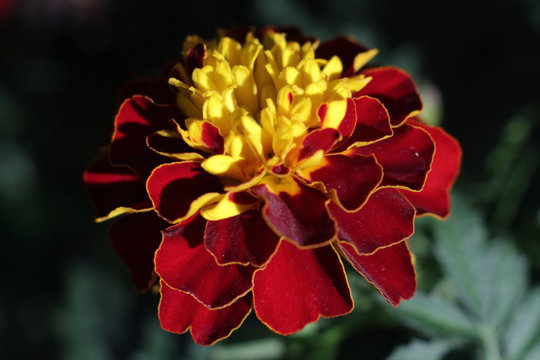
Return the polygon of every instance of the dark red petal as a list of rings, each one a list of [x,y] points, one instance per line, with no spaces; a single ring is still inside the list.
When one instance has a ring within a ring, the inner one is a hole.
[[[313,131],[306,135],[302,142],[298,156],[298,161],[300,161],[310,157],[314,155],[317,151],[321,150],[325,153],[329,151],[338,140],[339,140],[340,134],[336,129],[330,128],[324,128],[322,129],[317,129]]]
[[[290,190],[271,184],[263,184],[255,186],[251,189],[252,193],[261,197],[265,203],[262,213],[266,221],[273,230],[279,235],[293,241],[303,247],[317,246],[329,241],[333,238],[336,233],[335,225],[329,215],[326,209],[325,204],[327,197],[320,192],[301,183],[290,177],[292,185]]]
[[[218,263],[223,265],[233,263],[237,263],[245,265],[250,264],[256,266],[260,266],[266,263],[275,250],[279,241],[279,237],[268,227],[258,210],[250,210],[236,216],[217,221],[208,221],[206,226],[205,237],[205,244],[207,248],[215,257]]]
[[[322,182],[333,200],[337,202],[346,209],[351,211],[359,208],[367,199],[371,193],[381,182],[383,177],[383,171],[381,166],[377,162],[373,156],[366,156],[344,153],[340,154],[330,154],[325,157],[321,166],[309,171],[306,180],[313,182]]]
[[[340,243],[340,247],[352,266],[370,282],[393,306],[397,306],[402,299],[408,299],[413,296],[416,288],[416,277],[411,255],[405,241],[403,241],[392,246],[380,249],[371,255],[358,255],[353,247],[346,243]]]
[[[162,155],[167,154],[193,153],[197,151],[186,144],[180,137],[176,136],[164,136],[158,133],[153,133],[147,137],[146,142],[148,147],[152,150]]]
[[[392,135],[392,130],[390,122],[390,118],[388,112],[382,103],[377,99],[366,96],[354,99],[354,101],[356,107],[357,123],[353,133],[346,143],[351,144],[357,142],[373,142]]]
[[[429,132],[435,143],[435,153],[430,171],[428,175],[423,189],[419,192],[414,192],[403,190],[402,192],[413,204],[416,207],[418,214],[430,213],[442,217],[446,217],[449,213],[450,208],[449,191],[453,184],[460,170],[462,153],[461,148],[457,140],[440,128],[430,126],[417,122],[410,121],[411,125],[418,126]]]
[[[353,245],[359,254],[368,254],[372,253],[378,249],[384,247],[397,243],[411,236],[414,232],[414,225],[415,209],[400,193],[397,189],[387,188],[381,188],[371,195],[365,205],[359,210],[353,213],[349,213],[344,211],[338,206],[332,203],[328,205],[331,215],[336,221],[339,230],[338,235],[339,239]]]
[[[130,98],[136,95],[143,95],[153,100],[157,104],[172,104],[176,103],[176,92],[175,88],[169,85],[167,78],[161,78],[157,79],[145,79],[136,81],[126,85],[122,91],[121,98],[126,99]]]
[[[185,162],[172,163],[162,165],[154,170],[148,180],[147,185],[148,193],[158,214],[169,221],[173,222],[188,215],[191,203],[203,195],[212,192],[217,192],[221,190],[221,186],[218,178],[204,171],[198,162],[187,161]]]
[[[229,336],[235,330],[241,325],[251,310],[252,299],[251,293],[239,299],[227,307],[215,310],[210,310],[198,302],[189,295],[168,286],[165,282],[161,281],[161,298],[158,310],[158,315],[161,326],[164,330],[180,334],[190,331],[195,342],[200,345],[210,345]]]
[[[203,61],[205,57],[206,53],[206,45],[203,43],[199,43],[187,51],[186,58],[186,69],[189,76],[193,73],[194,69],[203,67]]]
[[[320,316],[327,317],[335,317],[349,313],[353,308],[353,302],[343,266],[339,258],[331,246],[307,250],[301,250],[286,241],[282,241],[276,254],[271,260],[264,270],[257,271],[254,278],[254,307],[258,318],[275,332],[285,335],[297,332],[310,323],[318,320]]]
[[[415,85],[409,74],[399,69],[391,67],[377,67],[362,71],[363,75],[372,77],[371,81],[362,89],[353,95],[356,97],[363,95],[367,95],[376,98],[382,102],[390,114],[390,121],[393,126],[398,126],[406,119],[422,109],[422,103]]]
[[[206,147],[213,153],[218,154],[222,154],[224,151],[224,139],[220,133],[219,128],[214,125],[210,123],[205,121],[202,125],[201,132],[201,140]]]
[[[130,271],[137,290],[142,292],[148,290],[154,282],[156,278],[154,271],[154,254],[161,241],[161,231],[169,225],[153,212],[143,212],[126,215],[112,224],[109,233],[112,246],[118,255],[124,262]]]
[[[135,96],[130,99],[125,100],[120,109],[115,119],[115,129],[112,140],[111,147],[111,163],[118,165],[124,165],[128,166],[144,178],[148,176],[152,169],[168,159],[147,148],[146,137],[159,130],[170,128],[169,123],[170,118],[180,118],[176,105],[155,105],[152,100],[143,96]]]
[[[394,128],[394,135],[391,137],[372,144],[351,149],[351,152],[359,154],[368,155],[373,154],[382,166],[384,171],[383,186],[398,186],[405,187],[412,190],[421,190],[427,175],[430,168],[435,148],[434,142],[426,131],[406,124],[397,128]]]
[[[349,137],[353,132],[355,127],[356,121],[356,107],[353,99],[348,98],[346,101],[345,113],[342,119],[339,119],[339,124],[328,124],[330,118],[330,121],[335,121],[331,115],[327,111],[332,111],[328,104],[324,103],[320,105],[317,111],[317,116],[321,119],[322,127],[325,128],[335,128],[343,138]]]
[[[109,162],[108,156],[103,156],[89,166],[87,170],[83,173],[83,180],[90,195],[96,207],[98,218],[106,217],[114,210],[120,207],[124,207],[138,210],[151,207],[152,206],[146,193],[144,182],[128,168],[124,166],[112,166]]]
[[[206,221],[201,217],[197,217],[170,227],[163,231],[163,241],[155,256],[155,268],[160,277],[171,287],[189,294],[208,307],[213,308],[219,308],[227,306],[250,291],[252,284],[252,275],[255,268],[250,266],[232,265],[218,265],[203,243],[205,225]]]
[[[341,59],[343,66],[342,77],[347,77],[353,75],[354,71],[353,67],[355,56],[359,53],[367,51],[369,49],[352,38],[350,37],[338,37],[329,41],[322,42],[316,51],[316,57],[325,59],[329,59],[333,56],[337,56]]]

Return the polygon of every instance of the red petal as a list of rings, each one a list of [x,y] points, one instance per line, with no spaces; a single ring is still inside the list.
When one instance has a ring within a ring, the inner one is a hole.
[[[124,261],[131,273],[132,278],[138,291],[147,291],[154,282],[156,278],[154,271],[154,254],[161,241],[161,230],[167,227],[167,223],[152,212],[145,212],[126,215],[112,224],[109,233],[112,246],[120,258]]]
[[[416,288],[416,277],[411,256],[405,241],[404,241],[389,247],[383,248],[371,255],[358,255],[352,246],[346,243],[340,243],[340,247],[353,267],[369,281],[393,306],[397,306],[402,299],[408,299],[413,296]]]
[[[189,76],[191,76],[192,72],[197,68],[203,68],[203,61],[206,54],[206,45],[203,43],[199,43],[187,51],[186,58],[186,69]]]
[[[414,232],[414,225],[415,209],[400,193],[397,189],[387,188],[381,188],[370,196],[366,204],[359,210],[353,213],[349,213],[344,211],[334,204],[329,204],[330,215],[336,220],[339,232],[338,235],[339,239],[353,245],[359,254],[368,254],[372,253],[378,249],[384,247],[397,243],[411,236]]]
[[[316,51],[316,57],[320,58],[329,59],[336,54],[341,59],[343,66],[342,77],[347,77],[353,75],[354,70],[353,67],[354,59],[357,54],[369,50],[367,47],[357,42],[353,38],[345,37],[338,37],[329,41],[322,42]]]
[[[189,330],[195,342],[200,345],[210,345],[229,336],[235,330],[240,327],[244,320],[250,312],[252,302],[251,293],[239,299],[229,306],[222,309],[210,310],[192,298],[191,296],[167,286],[165,282],[161,281],[161,298],[158,310],[158,315],[162,329],[175,333],[182,334]]]
[[[148,180],[147,185],[148,193],[158,214],[169,221],[173,222],[188,215],[191,203],[203,195],[212,192],[217,192],[221,190],[221,186],[218,178],[204,171],[198,162],[187,161],[185,162],[172,163],[162,165],[154,170]]]
[[[202,125],[201,134],[201,140],[206,147],[213,153],[218,154],[222,154],[224,151],[224,140],[222,136],[219,131],[219,128],[214,125],[210,123],[205,121]]]
[[[111,163],[119,165],[126,165],[145,178],[150,173],[153,168],[168,160],[148,148],[146,144],[146,137],[159,130],[169,128],[168,122],[172,118],[180,118],[176,105],[157,105],[153,103],[151,99],[143,96],[135,96],[130,99],[125,100],[120,109],[115,119],[115,129],[112,140],[111,147]]]
[[[335,225],[329,215],[325,207],[325,203],[328,199],[322,193],[299,182],[292,178],[289,178],[292,185],[289,190],[272,183],[268,183],[255,186],[251,189],[252,193],[261,197],[265,202],[262,213],[266,221],[275,232],[282,237],[285,237],[296,242],[299,246],[308,247],[321,245],[331,240],[336,233]]]
[[[259,211],[254,210],[250,210],[239,215],[229,218],[217,221],[208,221],[206,226],[205,237],[205,244],[207,248],[215,257],[218,263],[223,265],[233,263],[248,265],[260,266],[266,263],[270,257],[275,251],[280,238],[267,226]]]
[[[271,260],[264,270],[257,271],[254,278],[254,308],[259,319],[277,333],[285,335],[297,332],[310,323],[318,320],[320,316],[327,317],[335,317],[349,313],[353,308],[353,302],[343,266],[339,258],[331,246],[327,246],[309,250],[301,250],[286,241],[282,241],[276,254]]]
[[[306,179],[311,182],[322,182],[329,193],[332,199],[348,210],[354,210],[359,208],[367,199],[372,192],[381,183],[383,176],[383,171],[381,166],[377,162],[373,156],[366,156],[344,153],[340,154],[331,154],[326,156],[321,166],[309,171]]]
[[[330,128],[324,128],[322,129],[317,129],[313,131],[306,135],[302,142],[298,156],[298,161],[308,158],[314,155],[318,151],[322,149],[325,153],[329,151],[340,137],[340,133],[336,129]]]
[[[390,118],[388,112],[382,103],[377,99],[366,96],[362,96],[362,97],[354,99],[355,107],[356,105],[357,122],[353,133],[346,143],[351,144],[357,142],[373,142],[392,135],[392,130],[390,122]]]
[[[168,154],[177,154],[189,152],[193,153],[198,151],[190,147],[180,138],[178,136],[174,137],[164,136],[157,133],[153,133],[147,137],[146,141],[147,147],[161,155]]]
[[[339,120],[339,124],[329,124],[329,118],[332,117],[327,117],[329,109],[329,105],[326,103],[321,104],[318,109],[317,114],[320,119],[321,119],[322,127],[327,128],[335,128],[343,138],[349,137],[353,132],[355,127],[356,121],[356,110],[354,100],[349,98],[346,101],[346,109],[343,118]]]
[[[420,190],[424,184],[427,174],[430,169],[431,163],[435,149],[435,146],[433,141],[426,131],[406,124],[394,129],[394,135],[391,137],[372,144],[351,149],[351,152],[366,155],[374,154],[378,162],[383,166],[384,174],[382,186],[398,186],[405,187],[412,190]]]
[[[441,129],[416,122],[410,121],[411,125],[418,126],[429,132],[435,143],[435,153],[430,171],[428,175],[423,189],[419,192],[414,192],[403,190],[402,192],[413,204],[416,207],[418,214],[431,213],[441,217],[445,217],[449,214],[450,204],[448,193],[460,171],[462,151],[458,141]]]
[[[128,168],[124,166],[111,166],[107,155],[99,159],[89,166],[83,175],[83,180],[90,195],[97,209],[97,218],[107,217],[114,210],[120,207],[130,208],[136,210],[147,208],[151,208],[151,204],[145,190],[144,182]]]
[[[163,241],[155,256],[155,263],[156,271],[163,280],[171,287],[189,294],[205,305],[210,308],[219,308],[227,306],[250,291],[252,286],[252,275],[255,268],[250,266],[230,265],[218,265],[213,257],[207,250],[203,243],[204,231],[206,221],[201,216],[170,227],[163,231]]]
[[[362,89],[353,95],[356,97],[363,95],[367,95],[376,98],[382,102],[390,114],[390,118],[392,126],[398,126],[406,119],[422,109],[422,105],[421,100],[415,85],[409,74],[399,69],[391,67],[378,67],[362,71],[363,75],[372,77],[372,80]]]

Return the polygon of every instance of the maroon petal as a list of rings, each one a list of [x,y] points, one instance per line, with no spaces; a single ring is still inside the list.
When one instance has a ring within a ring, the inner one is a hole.
[[[413,116],[422,109],[422,103],[415,84],[409,74],[400,69],[392,67],[377,67],[362,71],[363,75],[372,77],[371,81],[362,89],[353,95],[356,97],[366,95],[376,98],[382,102],[390,115],[391,125],[398,126],[409,117]]]
[[[186,69],[189,76],[190,76],[196,68],[203,68],[203,61],[206,55],[206,45],[203,43],[199,43],[187,51],[186,58]]]
[[[325,59],[329,59],[334,56],[338,56],[341,60],[343,65],[342,77],[348,77],[354,74],[354,68],[353,66],[356,55],[369,49],[352,38],[341,36],[328,41],[322,42],[316,51],[316,57]]]
[[[124,216],[112,224],[109,233],[112,246],[120,258],[122,259],[129,269],[137,290],[141,292],[148,290],[153,284],[156,278],[154,271],[154,254],[161,241],[161,231],[169,225],[153,212],[143,212]]]
[[[265,203],[262,213],[269,226],[279,235],[293,241],[301,247],[308,247],[319,246],[333,239],[336,233],[335,225],[327,212],[325,205],[327,197],[317,190],[307,186],[290,177],[284,179],[268,177],[260,184],[251,189],[252,193],[262,198]]]
[[[145,179],[153,168],[169,159],[159,155],[147,147],[146,138],[156,131],[169,128],[169,121],[172,117],[178,119],[180,115],[175,105],[157,105],[149,98],[142,96],[135,96],[130,99],[125,100],[120,109],[115,119],[115,129],[112,140],[111,147],[111,162],[116,165],[124,165],[128,166]]]
[[[358,209],[381,182],[383,177],[383,171],[381,166],[377,162],[373,156],[369,156],[357,155],[349,153],[343,153],[341,154],[331,154],[326,156],[320,166],[302,172],[302,176],[311,183],[322,183],[332,199],[341,206],[350,211]]]
[[[271,260],[264,270],[257,271],[254,278],[253,294],[254,298],[254,307],[258,318],[271,329],[279,334],[286,335],[297,332],[308,324],[317,320],[321,317],[335,317],[349,313],[353,308],[353,302],[343,266],[339,258],[331,246],[327,246],[308,250],[301,250],[286,241],[282,241],[276,254]]]
[[[406,124],[394,129],[394,136],[366,146],[357,147],[350,150],[352,153],[367,155],[373,154],[382,166],[384,171],[383,186],[397,186],[404,187],[411,190],[420,190],[424,184],[427,174],[430,169],[433,156],[435,150],[435,146],[433,141],[427,132],[421,129]]]
[[[230,265],[218,265],[215,259],[205,247],[203,242],[205,225],[206,221],[201,217],[196,217],[179,224],[170,227],[163,231],[163,241],[155,256],[155,268],[160,277],[171,287],[189,294],[208,307],[213,309],[225,307],[231,304],[251,290],[252,284],[252,275],[255,268],[250,266]]]
[[[153,171],[147,182],[148,193],[158,214],[168,221],[173,222],[180,220],[192,215],[195,210],[191,203],[200,202],[199,206],[205,205],[205,195],[211,193],[216,193],[222,189],[221,185],[218,178],[204,171],[199,162],[189,161],[161,165]]]
[[[377,141],[389,136],[393,133],[390,122],[390,117],[387,110],[381,102],[373,97],[363,96],[362,97],[354,99],[357,119],[356,126],[353,133],[346,143],[351,144],[359,142],[365,143]]]
[[[97,217],[104,219],[118,214],[111,213],[116,209],[123,208],[127,211],[131,210],[141,210],[152,206],[146,193],[144,182],[128,168],[124,166],[112,166],[109,162],[108,156],[104,156],[99,159],[90,165],[83,175],[83,180],[90,195],[97,209]]]
[[[160,322],[162,328],[173,333],[182,334],[190,330],[192,337],[197,344],[202,345],[210,345],[229,336],[235,330],[241,325],[251,310],[252,299],[251,294],[246,295],[225,308],[214,310],[210,310],[198,302],[191,296],[168,286],[165,282],[161,281],[161,298],[158,310],[158,315]]]
[[[402,241],[410,236],[414,233],[414,227],[415,209],[400,193],[397,189],[387,188],[381,188],[371,195],[365,205],[359,210],[353,213],[345,212],[338,206],[332,203],[328,205],[331,215],[335,220],[338,226],[339,233],[338,234],[339,240],[352,244],[358,253],[363,255],[372,253],[381,247],[385,247]]]
[[[315,129],[308,134],[307,134],[303,140],[298,155],[298,161],[306,159],[314,155],[316,152],[321,150],[325,153],[329,151],[340,138],[340,133],[335,129],[331,128]]]
[[[280,238],[267,226],[259,211],[255,210],[250,210],[239,215],[229,218],[217,221],[208,221],[206,226],[205,237],[205,243],[206,247],[215,257],[218,263],[222,265],[235,263],[245,265],[250,264],[256,266],[260,266],[266,263],[270,257],[275,251]]]
[[[416,207],[418,214],[430,213],[440,217],[446,217],[450,210],[449,191],[453,184],[460,170],[462,153],[460,145],[455,139],[440,128],[429,126],[412,120],[409,124],[420,127],[428,132],[431,136],[435,143],[435,152],[432,165],[424,186],[420,192],[413,192],[402,189],[402,192],[413,204]]]
[[[369,281],[386,298],[388,302],[394,306],[398,306],[402,299],[408,299],[413,296],[416,288],[416,277],[411,255],[405,241],[399,243],[389,247],[383,248],[370,255],[359,255],[352,246],[346,243],[340,243],[340,247],[343,252],[353,267]]]

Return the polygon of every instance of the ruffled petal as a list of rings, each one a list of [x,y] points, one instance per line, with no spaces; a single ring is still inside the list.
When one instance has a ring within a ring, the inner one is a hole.
[[[328,205],[331,216],[335,219],[339,231],[338,236],[339,240],[351,244],[359,254],[370,254],[382,247],[386,247],[397,243],[411,236],[414,232],[414,227],[415,209],[400,193],[397,189],[389,188],[381,188],[371,195],[363,207],[359,210],[353,213],[345,212],[338,206],[332,203]]]
[[[357,119],[354,132],[347,141],[347,145],[353,145],[359,143],[364,144],[369,143],[383,139],[392,135],[393,133],[388,112],[382,103],[374,97],[363,96],[362,97],[354,99]]]
[[[362,205],[381,182],[383,177],[383,169],[377,162],[373,156],[364,156],[346,152],[339,154],[332,154],[325,156],[322,162],[319,166],[305,170],[300,173],[304,179],[313,184],[322,183],[325,189],[333,200],[348,211],[353,211],[361,207]]]
[[[241,325],[251,310],[252,299],[251,294],[244,296],[225,308],[214,310],[210,310],[198,302],[191,296],[168,286],[165,282],[161,281],[161,298],[158,310],[158,315],[161,326],[164,330],[179,334],[183,334],[189,330],[195,342],[200,345],[211,345],[220,340],[226,338]]]
[[[111,166],[108,156],[103,156],[89,166],[83,174],[83,180],[90,195],[96,207],[97,219],[99,221],[108,219],[126,212],[133,212],[153,207],[146,193],[144,182],[128,168],[124,166]]]
[[[189,217],[202,207],[218,200],[220,196],[219,192],[222,188],[218,178],[209,174],[201,168],[200,162],[190,161],[160,165],[153,171],[147,182],[147,190],[156,211],[163,218],[171,222],[178,222]]]
[[[330,128],[325,128],[321,129],[317,129],[312,131],[303,139],[302,144],[299,150],[297,161],[301,161],[309,158],[315,155],[319,151],[328,152],[340,138],[340,133],[336,129]]]
[[[286,241],[282,241],[278,250],[265,269],[257,271],[254,277],[254,308],[258,318],[271,329],[279,334],[288,335],[299,331],[309,323],[316,321],[321,317],[336,317],[349,313],[353,308],[353,302],[343,266],[338,256],[331,246],[307,250],[301,250]]]
[[[356,97],[363,95],[367,95],[376,98],[382,102],[390,115],[390,121],[393,126],[398,126],[408,118],[417,114],[422,108],[422,103],[415,84],[409,74],[397,68],[391,67],[377,67],[362,71],[362,75],[372,77],[371,81],[362,89],[353,95]]]
[[[146,178],[153,168],[167,160],[147,147],[146,138],[158,130],[170,128],[169,123],[169,119],[181,117],[175,105],[156,105],[151,99],[144,96],[135,96],[124,101],[115,119],[115,128],[112,140],[110,153],[111,155],[111,162],[116,165],[125,165],[129,167],[144,178]]]
[[[385,297],[388,302],[394,306],[398,306],[402,299],[408,299],[413,296],[416,288],[416,277],[412,257],[405,241],[399,243],[389,247],[383,248],[370,255],[359,255],[352,246],[346,243],[340,243],[340,247],[343,252],[353,267],[369,281]]]
[[[428,131],[435,143],[435,152],[432,165],[424,186],[420,192],[414,192],[402,190],[402,192],[413,204],[416,208],[418,214],[433,214],[440,217],[445,217],[449,214],[450,208],[449,191],[455,181],[460,170],[462,153],[461,148],[457,140],[440,128],[429,126],[416,121],[410,121],[410,124],[421,128]]]
[[[172,226],[163,231],[163,240],[155,256],[155,269],[159,276],[171,287],[189,294],[211,309],[226,307],[250,291],[252,286],[252,275],[255,268],[250,266],[232,265],[218,265],[215,259],[203,244],[205,224],[205,220],[198,216],[177,225]]]
[[[115,251],[128,267],[137,290],[143,292],[147,290],[152,286],[156,279],[154,271],[154,253],[159,246],[161,239],[161,231],[169,224],[152,212],[144,212],[127,215],[122,217],[111,225],[109,232],[111,244]]]
[[[350,150],[352,153],[367,155],[373,154],[382,166],[384,171],[383,186],[397,186],[412,190],[421,190],[425,182],[427,174],[431,167],[435,146],[433,141],[427,132],[421,129],[406,124],[394,129],[394,135],[387,139],[382,140],[370,145],[356,147]]]
[[[356,119],[356,107],[354,101],[351,99],[344,99],[321,104],[318,109],[317,114],[321,121],[321,128],[331,128],[336,129],[343,138],[349,137],[354,130]]]
[[[221,220],[217,221],[208,221],[206,226],[205,237],[205,244],[207,248],[215,257],[217,262],[222,265],[237,263],[235,264],[261,266],[267,262],[270,257],[275,251],[280,238],[267,226],[259,211],[254,210],[250,210],[239,215]]]
[[[265,203],[262,213],[268,225],[280,236],[291,240],[302,247],[308,247],[319,246],[331,240],[336,234],[335,226],[325,207],[328,198],[317,190],[301,183],[292,177],[280,178],[268,176],[260,184],[251,189],[252,193],[262,198]]]

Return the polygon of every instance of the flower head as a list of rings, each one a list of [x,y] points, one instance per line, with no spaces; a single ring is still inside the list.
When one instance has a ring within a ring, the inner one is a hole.
[[[208,43],[195,36],[186,38],[181,61],[172,68],[167,78],[132,85],[117,115],[109,153],[90,166],[83,177],[97,205],[99,221],[120,216],[111,228],[112,245],[130,269],[138,290],[145,291],[159,279],[161,298],[159,316],[163,329],[180,333],[190,330],[197,344],[210,344],[226,337],[241,324],[252,308],[260,320],[279,334],[293,334],[320,317],[335,317],[351,312],[354,305],[341,259],[345,259],[393,305],[412,296],[416,285],[413,263],[405,240],[414,233],[414,217],[428,213],[445,218],[449,207],[448,192],[459,170],[461,152],[458,143],[441,129],[426,125],[416,118],[422,106],[415,86],[407,73],[392,67],[365,67],[377,53],[345,37],[322,43],[289,29],[266,28],[258,32],[231,31]]]

